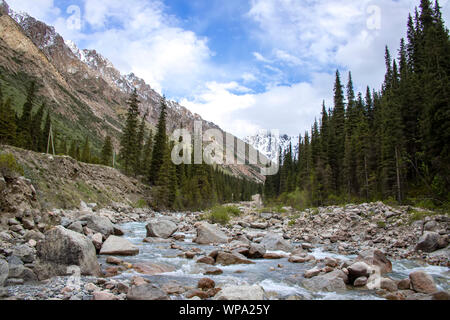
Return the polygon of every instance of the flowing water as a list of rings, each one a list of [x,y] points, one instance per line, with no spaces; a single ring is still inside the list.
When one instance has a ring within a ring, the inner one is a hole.
[[[373,291],[363,290],[348,290],[343,293],[314,293],[303,288],[301,284],[303,272],[313,267],[312,263],[295,264],[288,262],[288,257],[277,260],[270,260],[262,259],[254,260],[255,264],[246,265],[216,266],[223,270],[223,274],[206,276],[215,281],[217,285],[228,284],[257,284],[263,287],[270,297],[276,299],[284,299],[294,295],[304,299],[331,299],[335,300],[344,299],[380,299]],[[127,223],[120,226],[125,231],[125,237],[141,249],[137,256],[123,258],[129,263],[147,262],[165,264],[174,267],[175,271],[152,276],[147,276],[140,274],[133,270],[129,270],[114,278],[119,279],[129,278],[138,275],[148,279],[160,285],[170,282],[176,282],[183,286],[196,287],[198,280],[205,277],[204,272],[208,266],[195,263],[196,259],[190,260],[176,256],[183,251],[170,248],[170,243],[151,244],[142,242],[146,235],[145,223]],[[433,266],[407,260],[393,261],[393,272],[387,276],[396,279],[406,279],[410,273],[416,270],[423,270],[433,276],[440,289],[450,290],[450,268]],[[205,245],[199,245],[192,242],[194,234],[184,233],[186,241],[176,241],[177,245],[186,249],[200,248],[206,255],[217,247]],[[316,248],[311,254],[317,258],[334,257],[343,260],[355,258],[355,256],[344,256],[327,252],[320,248]],[[100,263],[106,265],[106,257],[100,256]]]

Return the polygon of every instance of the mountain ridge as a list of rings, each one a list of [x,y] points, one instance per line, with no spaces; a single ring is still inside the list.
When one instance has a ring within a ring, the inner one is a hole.
[[[68,135],[69,129],[73,129],[77,140],[82,141],[84,134],[90,134],[94,145],[98,148],[106,135],[111,135],[116,148],[125,118],[127,99],[135,87],[141,100],[140,109],[141,114],[148,114],[146,120],[150,129],[155,127],[159,117],[161,96],[146,82],[132,73],[127,75],[121,74],[108,59],[95,50],[79,49],[71,40],[65,40],[56,32],[55,28],[35,19],[26,13],[16,13],[2,0],[0,4],[0,46],[4,49],[5,57],[0,57],[0,71],[4,71],[3,82],[17,82],[9,90],[23,97],[26,86],[16,78],[22,77],[37,79],[40,84],[39,94],[49,99],[49,105],[53,112],[57,112],[59,124],[57,128],[64,137]],[[167,128],[169,132],[181,127],[193,132],[194,121],[202,121],[204,130],[212,128],[226,132],[213,123],[205,120],[176,102],[168,100]],[[224,165],[223,167],[230,173],[263,182],[264,178],[256,166],[238,165]],[[67,126],[65,117],[71,122]]]

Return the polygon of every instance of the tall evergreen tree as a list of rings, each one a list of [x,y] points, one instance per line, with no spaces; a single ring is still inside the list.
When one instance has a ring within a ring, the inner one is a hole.
[[[164,96],[161,100],[161,109],[158,123],[157,127],[157,131],[154,140],[154,144],[153,148],[151,166],[149,172],[149,182],[152,184],[159,184],[159,176],[160,170],[164,163],[164,157],[166,156],[168,147],[167,144],[166,121],[166,112],[167,106],[166,101]]]
[[[134,171],[138,158],[137,133],[138,120],[139,112],[138,107],[140,102],[138,99],[136,88],[131,95],[128,101],[128,111],[126,123],[121,139],[121,147],[119,156],[122,161],[123,166],[126,173],[128,174],[132,173],[137,174]]]

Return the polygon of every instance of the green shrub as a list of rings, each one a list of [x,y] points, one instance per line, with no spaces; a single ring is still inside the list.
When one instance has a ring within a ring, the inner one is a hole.
[[[226,207],[221,206],[217,206],[217,207],[212,208],[210,212],[206,217],[207,220],[212,223],[218,223],[224,225],[228,224],[230,220],[230,210]]]
[[[241,212],[239,208],[235,206],[225,206],[227,207],[223,207],[226,209],[227,213],[233,216],[236,216],[237,217],[241,215]]]
[[[377,224],[379,228],[385,228],[386,227],[386,223],[383,221],[378,221]]]
[[[134,204],[134,208],[136,208],[140,209],[148,207],[148,205],[145,199],[141,199],[139,200]]]
[[[0,154],[0,173],[6,178],[12,178],[16,176],[17,175],[23,176],[24,174],[24,170],[22,166],[17,162],[13,154],[9,153],[2,153],[4,154]]]

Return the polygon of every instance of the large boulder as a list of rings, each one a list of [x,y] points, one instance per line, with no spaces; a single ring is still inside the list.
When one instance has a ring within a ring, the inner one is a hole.
[[[437,250],[440,249],[440,240],[441,236],[438,233],[434,232],[425,232],[420,238],[417,244],[416,245],[415,250],[420,250],[426,252],[432,252]]]
[[[219,252],[216,258],[216,263],[218,264],[225,265],[246,264],[253,264],[255,263],[247,259],[242,255],[238,253]]]
[[[86,226],[90,229],[100,233],[105,237],[107,237],[110,235],[114,234],[114,226],[110,220],[108,218],[94,214],[88,214],[83,216],[78,220],[86,222]]]
[[[132,286],[129,290],[127,295],[127,299],[130,300],[169,300],[169,298],[165,292],[155,286],[151,284],[147,283],[148,284],[144,284],[137,286]]]
[[[263,257],[266,252],[264,245],[260,244],[252,243],[250,246],[248,253],[248,257],[252,259],[258,259],[263,258]]]
[[[168,238],[176,232],[178,228],[176,224],[174,222],[167,220],[159,220],[155,219],[151,221],[146,225],[147,235],[147,237],[153,237],[166,239]]]
[[[195,223],[195,225],[197,232],[197,236],[194,240],[195,243],[200,244],[228,243],[228,237],[215,225],[210,224],[206,222]]]
[[[95,247],[90,239],[83,235],[73,231],[68,230],[61,226],[56,226],[45,233],[45,239],[37,244],[37,253],[39,261],[39,271],[38,275],[40,279],[43,279],[58,275],[67,275],[69,266],[78,266],[82,275],[86,275],[101,276],[101,270],[97,259]]]
[[[222,289],[214,298],[214,300],[266,300],[266,295],[264,290],[261,286],[257,285],[225,285]]]
[[[8,277],[9,273],[9,267],[8,262],[3,259],[0,258],[0,287],[2,287],[3,286],[5,282]]]
[[[423,271],[414,271],[416,272],[412,272],[409,276],[411,284],[412,289],[417,292],[421,293],[425,293],[429,294],[437,292],[438,290],[435,283],[433,278],[430,275]]]
[[[139,254],[139,249],[128,240],[117,236],[112,235],[104,242],[100,251],[100,255],[110,255],[131,256]]]
[[[294,247],[287,241],[281,235],[273,233],[267,233],[261,241],[260,244],[264,246],[266,250],[282,251],[289,252],[293,251]]]
[[[379,270],[381,274],[384,274],[392,272],[392,264],[391,262],[386,256],[383,252],[377,249],[370,249],[360,253],[356,260],[357,262],[360,261],[364,262],[370,266],[375,268]]]
[[[352,283],[357,279],[361,277],[369,277],[371,270],[370,266],[366,263],[361,261],[359,262],[354,263],[347,268],[348,271],[348,275],[350,283]]]
[[[303,280],[302,285],[307,289],[313,291],[341,292],[346,290],[346,286],[345,281],[347,277],[343,271],[339,270],[334,271],[323,275],[316,276],[310,279]]]

